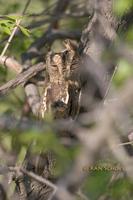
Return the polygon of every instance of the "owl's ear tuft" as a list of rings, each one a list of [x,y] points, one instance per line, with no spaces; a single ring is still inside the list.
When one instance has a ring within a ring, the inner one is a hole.
[[[76,51],[78,46],[76,42],[69,39],[67,39],[64,41],[64,45],[68,51]]]

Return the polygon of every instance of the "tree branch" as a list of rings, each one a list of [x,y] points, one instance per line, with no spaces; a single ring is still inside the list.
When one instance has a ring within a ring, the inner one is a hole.
[[[23,67],[22,66],[22,65],[13,58],[5,56],[1,56],[0,59],[0,64],[3,65],[4,65],[8,68],[16,72],[17,74],[21,72]]]
[[[0,88],[0,95],[6,94],[8,92],[15,88],[19,85],[25,84],[28,80],[34,76],[39,72],[45,69],[45,67],[44,63],[40,63],[38,64],[34,66],[33,66],[27,70],[19,74],[16,78],[11,80],[2,86]]]

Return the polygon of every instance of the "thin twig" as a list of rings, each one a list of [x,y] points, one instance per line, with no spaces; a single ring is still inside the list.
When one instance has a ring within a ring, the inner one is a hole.
[[[22,168],[20,168],[20,171],[30,177],[39,182],[43,184],[45,184],[49,186],[54,189],[55,193],[57,190],[57,186],[53,184],[53,183],[46,179],[41,177],[42,176],[39,176],[36,174],[32,172],[26,170]]]
[[[4,56],[13,38],[18,29],[19,26],[22,20],[22,18],[18,19],[16,19],[16,22],[11,34],[2,52],[0,56],[0,57]],[[22,13],[22,15],[24,15],[31,1],[32,0],[28,0],[26,3],[26,4]]]
[[[47,179],[43,178],[43,177],[36,174],[23,168],[19,166],[13,167],[9,167],[0,165],[0,174],[5,174],[11,172],[15,172],[16,174],[20,174],[22,173],[28,176],[29,177],[33,178],[34,180],[42,184],[44,184],[48,186],[53,189],[53,191],[51,195],[52,196],[56,193],[57,189],[57,186],[51,182]]]
[[[4,56],[13,38],[15,34],[22,19],[23,18],[19,19],[16,19],[16,22],[15,27],[14,27],[12,32],[3,50],[0,56],[0,57]]]
[[[25,170],[27,169],[23,169],[23,168],[18,166],[14,167],[9,167],[1,165],[0,166],[0,174],[6,173],[9,172],[19,172],[19,171],[23,173],[37,181],[43,184],[45,184],[51,187],[55,190],[57,190],[57,187],[52,183],[48,180],[44,178],[43,178],[40,176],[30,171]]]
[[[103,100],[103,104],[105,104],[105,102],[110,90],[112,82],[115,76],[118,69],[118,66],[116,66],[111,77],[109,81],[109,83],[106,90]]]
[[[127,142],[116,144],[119,146],[132,145],[133,143],[133,141],[129,141],[131,142]]]
[[[22,13],[22,15],[26,15],[25,14],[31,2],[31,0],[27,0],[26,4],[25,5],[24,9]]]
[[[47,179],[43,178],[43,177],[36,174],[21,167],[17,167],[19,166],[15,167],[8,167],[9,171],[14,172],[18,174],[21,174],[22,173],[28,176],[29,177],[30,177],[36,181],[40,183],[48,186],[53,189],[53,191],[50,196],[49,199],[51,199],[55,194],[57,190],[57,186],[51,182]]]

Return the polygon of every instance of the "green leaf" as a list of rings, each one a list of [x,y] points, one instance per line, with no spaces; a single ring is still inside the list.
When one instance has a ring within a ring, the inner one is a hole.
[[[7,15],[6,17],[14,21],[15,21],[22,18],[22,16],[17,16],[11,15]]]
[[[4,32],[9,35],[11,35],[11,31],[9,27],[5,26],[4,28],[3,26],[3,32]]]
[[[11,34],[11,31],[14,26],[14,24],[11,20],[4,19],[0,20],[1,33],[2,32],[3,32],[9,35]]]
[[[122,59],[120,61],[119,59],[118,65],[118,69],[116,74],[114,78],[114,82],[116,85],[120,85],[130,77],[133,75],[133,71],[132,67],[126,60]]]
[[[131,26],[128,30],[126,34],[126,38],[129,43],[130,41],[130,44],[133,44],[133,26]]]
[[[128,12],[133,4],[132,0],[115,0],[114,3],[114,11],[118,16],[122,16],[123,14]]]
[[[12,21],[8,20],[0,20],[0,24],[3,24],[8,25],[10,23],[12,23]]]
[[[28,38],[30,35],[30,31],[22,26],[20,24],[19,27],[23,34],[27,36]]]
[[[1,140],[2,142],[2,143],[6,149],[6,150],[10,151],[11,149],[11,135],[7,134],[6,135],[5,137],[3,133]]]
[[[125,199],[131,200],[132,198],[131,199],[132,195],[132,189],[133,185],[132,182],[125,177],[120,179],[119,179],[113,182],[114,183],[110,186],[110,190],[109,192],[111,196],[111,199],[116,200],[120,199],[127,200]]]
[[[103,171],[95,170],[97,171],[87,172],[89,173],[85,175],[89,177],[87,178],[85,183],[82,189],[85,194],[86,192],[86,196],[87,194],[91,199],[95,200],[99,199],[98,197],[104,194],[105,193],[106,193],[109,181],[111,176],[111,172],[110,171],[106,171],[102,170]],[[84,171],[83,173],[85,173]]]
[[[22,164],[22,163],[24,160],[27,150],[28,149],[24,146],[22,146],[18,155],[17,162],[17,164]]]

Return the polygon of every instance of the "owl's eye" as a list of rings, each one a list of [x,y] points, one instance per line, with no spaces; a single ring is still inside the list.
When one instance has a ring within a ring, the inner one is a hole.
[[[67,51],[66,49],[62,54],[62,58],[64,58],[64,60],[69,53],[68,49]]]
[[[65,65],[68,58],[69,53],[68,50],[66,50],[62,52],[61,56],[62,60],[62,63]]]
[[[57,65],[56,64],[52,64],[52,68],[57,68]]]

